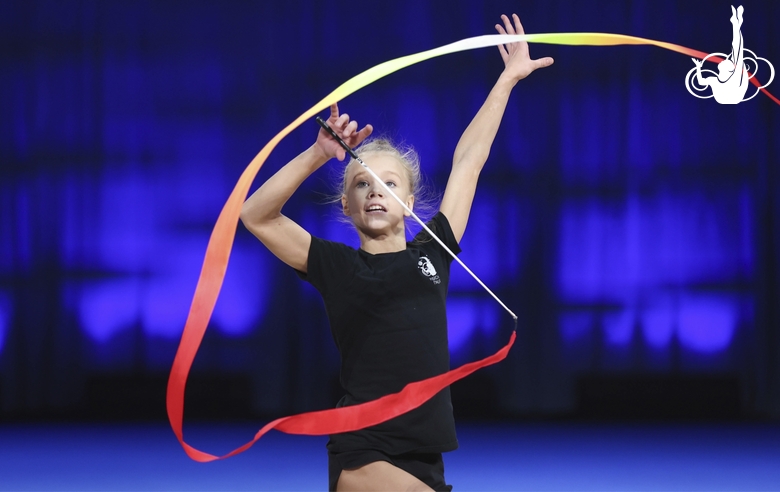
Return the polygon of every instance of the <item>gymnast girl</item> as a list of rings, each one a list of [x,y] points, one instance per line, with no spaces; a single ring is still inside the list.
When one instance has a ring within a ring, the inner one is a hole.
[[[445,306],[451,257],[423,231],[407,243],[405,224],[406,211],[353,158],[344,169],[341,199],[343,213],[353,224],[361,241],[359,249],[315,237],[280,212],[285,203],[307,177],[334,157],[343,160],[347,152],[322,128],[314,144],[274,174],[243,204],[241,221],[276,257],[296,270],[300,277],[314,285],[322,295],[336,345],[341,355],[340,381],[346,393],[338,405],[346,406],[369,401],[401,390],[407,384],[449,371],[449,360]],[[452,490],[445,482],[442,453],[458,448],[450,396],[448,387],[420,407],[384,423],[355,432],[331,435],[328,444],[329,490]],[[455,149],[451,173],[437,214],[427,224],[455,254],[465,230],[480,171],[486,161],[513,86],[536,69],[553,64],[552,58],[531,60],[526,42],[498,46],[505,66],[486,100],[463,134]],[[412,209],[420,184],[419,162],[413,152],[397,148],[384,139],[366,140],[374,129],[369,124],[358,131],[358,123],[332,105],[327,123],[349,147],[357,147],[359,157]],[[511,20],[502,14],[502,23],[495,26],[499,34],[524,34],[518,15]]]

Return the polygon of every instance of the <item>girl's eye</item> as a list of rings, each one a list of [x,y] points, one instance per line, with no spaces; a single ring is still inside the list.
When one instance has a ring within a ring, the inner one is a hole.
[[[386,182],[386,184],[388,187],[394,187],[396,186],[395,182],[391,181]]]
[[[363,188],[369,185],[368,184],[366,181],[361,181],[356,184],[357,188]]]

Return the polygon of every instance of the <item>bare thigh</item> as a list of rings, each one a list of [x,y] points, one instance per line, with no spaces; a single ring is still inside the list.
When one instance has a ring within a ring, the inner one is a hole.
[[[409,473],[385,461],[376,461],[357,468],[341,470],[336,490],[340,492],[361,491],[401,491],[412,492],[433,491],[430,487]]]

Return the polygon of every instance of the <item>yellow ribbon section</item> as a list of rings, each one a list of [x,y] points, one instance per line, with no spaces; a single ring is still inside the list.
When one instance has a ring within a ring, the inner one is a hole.
[[[227,200],[219,216],[211,235],[189,313],[174,361],[167,388],[167,405],[170,422],[175,433],[187,451],[200,453],[182,441],[184,392],[189,371],[207,327],[224,279],[241,209],[251,184],[262,165],[278,143],[300,125],[334,103],[381,78],[408,66],[436,57],[463,51],[522,41],[551,44],[604,46],[627,45],[652,45],[702,59],[709,54],[670,43],[623,35],[604,33],[548,33],[542,34],[507,35],[488,35],[464,39],[444,46],[384,62],[361,73],[348,80],[296,119],[270,140],[247,166]],[[779,100],[765,90],[761,90],[779,104]],[[712,61],[721,61],[713,57],[708,57]]]

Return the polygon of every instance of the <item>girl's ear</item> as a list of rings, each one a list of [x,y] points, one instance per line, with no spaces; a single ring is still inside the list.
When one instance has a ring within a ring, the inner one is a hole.
[[[341,198],[342,206],[344,215],[346,216],[350,216],[349,210],[347,197],[344,193]]]
[[[407,207],[412,210],[414,209],[414,195],[411,195],[407,198],[406,203]],[[408,218],[411,214],[405,210],[404,211],[404,216]]]

